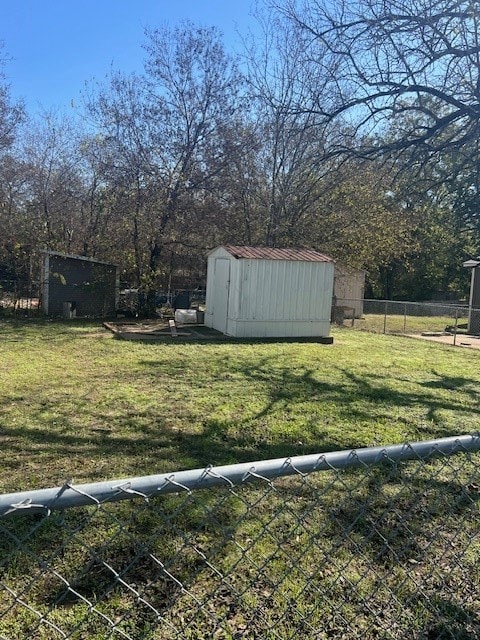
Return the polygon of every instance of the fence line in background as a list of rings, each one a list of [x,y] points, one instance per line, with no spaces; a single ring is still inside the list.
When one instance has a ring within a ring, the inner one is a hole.
[[[338,324],[344,324],[372,332],[414,334],[429,332],[448,335],[452,335],[455,344],[456,335],[469,332],[475,335],[480,334],[480,309],[470,307],[464,304],[452,303],[399,301],[366,299],[362,300],[346,299],[335,299],[332,311],[332,320]]]
[[[387,300],[364,299],[364,311],[368,313],[384,313],[387,308],[387,314],[421,316],[444,316],[455,317],[455,315],[464,316],[468,315],[469,306],[466,304],[461,304],[457,302],[423,302]]]
[[[380,447],[366,448],[216,467],[125,480],[77,485],[69,482],[60,488],[0,495],[0,640],[73,638],[156,640],[214,638],[222,640],[285,640],[299,637],[311,640],[368,638],[381,640],[480,638],[480,518],[479,434]]]
[[[39,313],[40,309],[40,300],[39,283],[33,281],[29,278],[18,278],[14,280],[0,279],[0,314],[5,313]]]

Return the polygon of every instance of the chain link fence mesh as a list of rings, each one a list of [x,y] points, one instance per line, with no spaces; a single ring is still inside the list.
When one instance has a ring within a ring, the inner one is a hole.
[[[0,279],[0,316],[39,314],[40,310],[39,284],[31,281],[29,278],[18,278],[14,280]]]
[[[269,462],[265,473],[261,464],[205,469],[199,476],[211,487],[194,489],[202,483],[182,483],[182,473],[169,476],[147,491],[137,490],[135,483],[127,482],[89,492],[70,483],[55,491],[55,500],[42,500],[43,492],[30,492],[28,497],[1,496],[0,523],[0,636],[1,640],[70,638],[87,639],[127,638],[132,640],[203,639],[354,639],[471,639],[480,637],[479,437],[462,436],[442,448],[442,441],[422,447],[384,448],[370,455],[368,450],[311,456],[306,466],[301,458]],[[61,497],[69,495],[85,505],[62,509]]]
[[[471,308],[467,305],[383,300],[345,300],[337,299],[332,309],[332,320],[337,324],[348,326],[372,332],[383,333],[415,334],[427,332],[441,333],[451,335],[470,333],[480,336],[480,309]]]

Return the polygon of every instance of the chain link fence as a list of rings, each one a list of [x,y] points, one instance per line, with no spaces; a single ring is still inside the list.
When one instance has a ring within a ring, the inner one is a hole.
[[[386,333],[416,334],[425,332],[456,335],[469,332],[480,336],[480,309],[470,309],[468,305],[440,303],[424,303],[401,301],[379,300],[343,300],[337,299],[332,314],[334,322],[373,332]]]
[[[118,638],[137,640],[196,639],[368,639],[471,639],[480,637],[480,603],[479,436],[461,436],[426,442],[320,454],[77,486],[68,481],[63,487],[0,496],[0,636],[1,640],[71,638],[76,640]]]
[[[40,310],[40,304],[39,287],[37,283],[32,283],[30,279],[22,279],[10,280],[0,279],[0,315],[10,316],[19,314],[24,315],[38,314]]]

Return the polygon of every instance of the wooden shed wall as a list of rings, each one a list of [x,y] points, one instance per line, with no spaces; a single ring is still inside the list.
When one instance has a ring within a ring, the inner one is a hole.
[[[352,268],[338,263],[335,264],[334,285],[334,295],[336,306],[345,307],[345,317],[350,317],[361,318],[363,314],[363,305],[365,285],[365,271]]]

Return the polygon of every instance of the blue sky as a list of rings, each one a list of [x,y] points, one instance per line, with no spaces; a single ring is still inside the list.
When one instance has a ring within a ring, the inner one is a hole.
[[[238,43],[238,32],[244,33],[256,23],[251,16],[251,0],[0,0],[0,39],[4,44],[3,55],[9,58],[5,70],[13,98],[23,98],[30,114],[50,109],[64,111],[79,103],[85,82],[94,79],[103,80],[111,68],[127,72],[142,69],[144,54],[142,47],[145,29],[166,26],[174,26],[185,18],[203,26],[218,26],[224,34],[226,47],[233,50]]]

